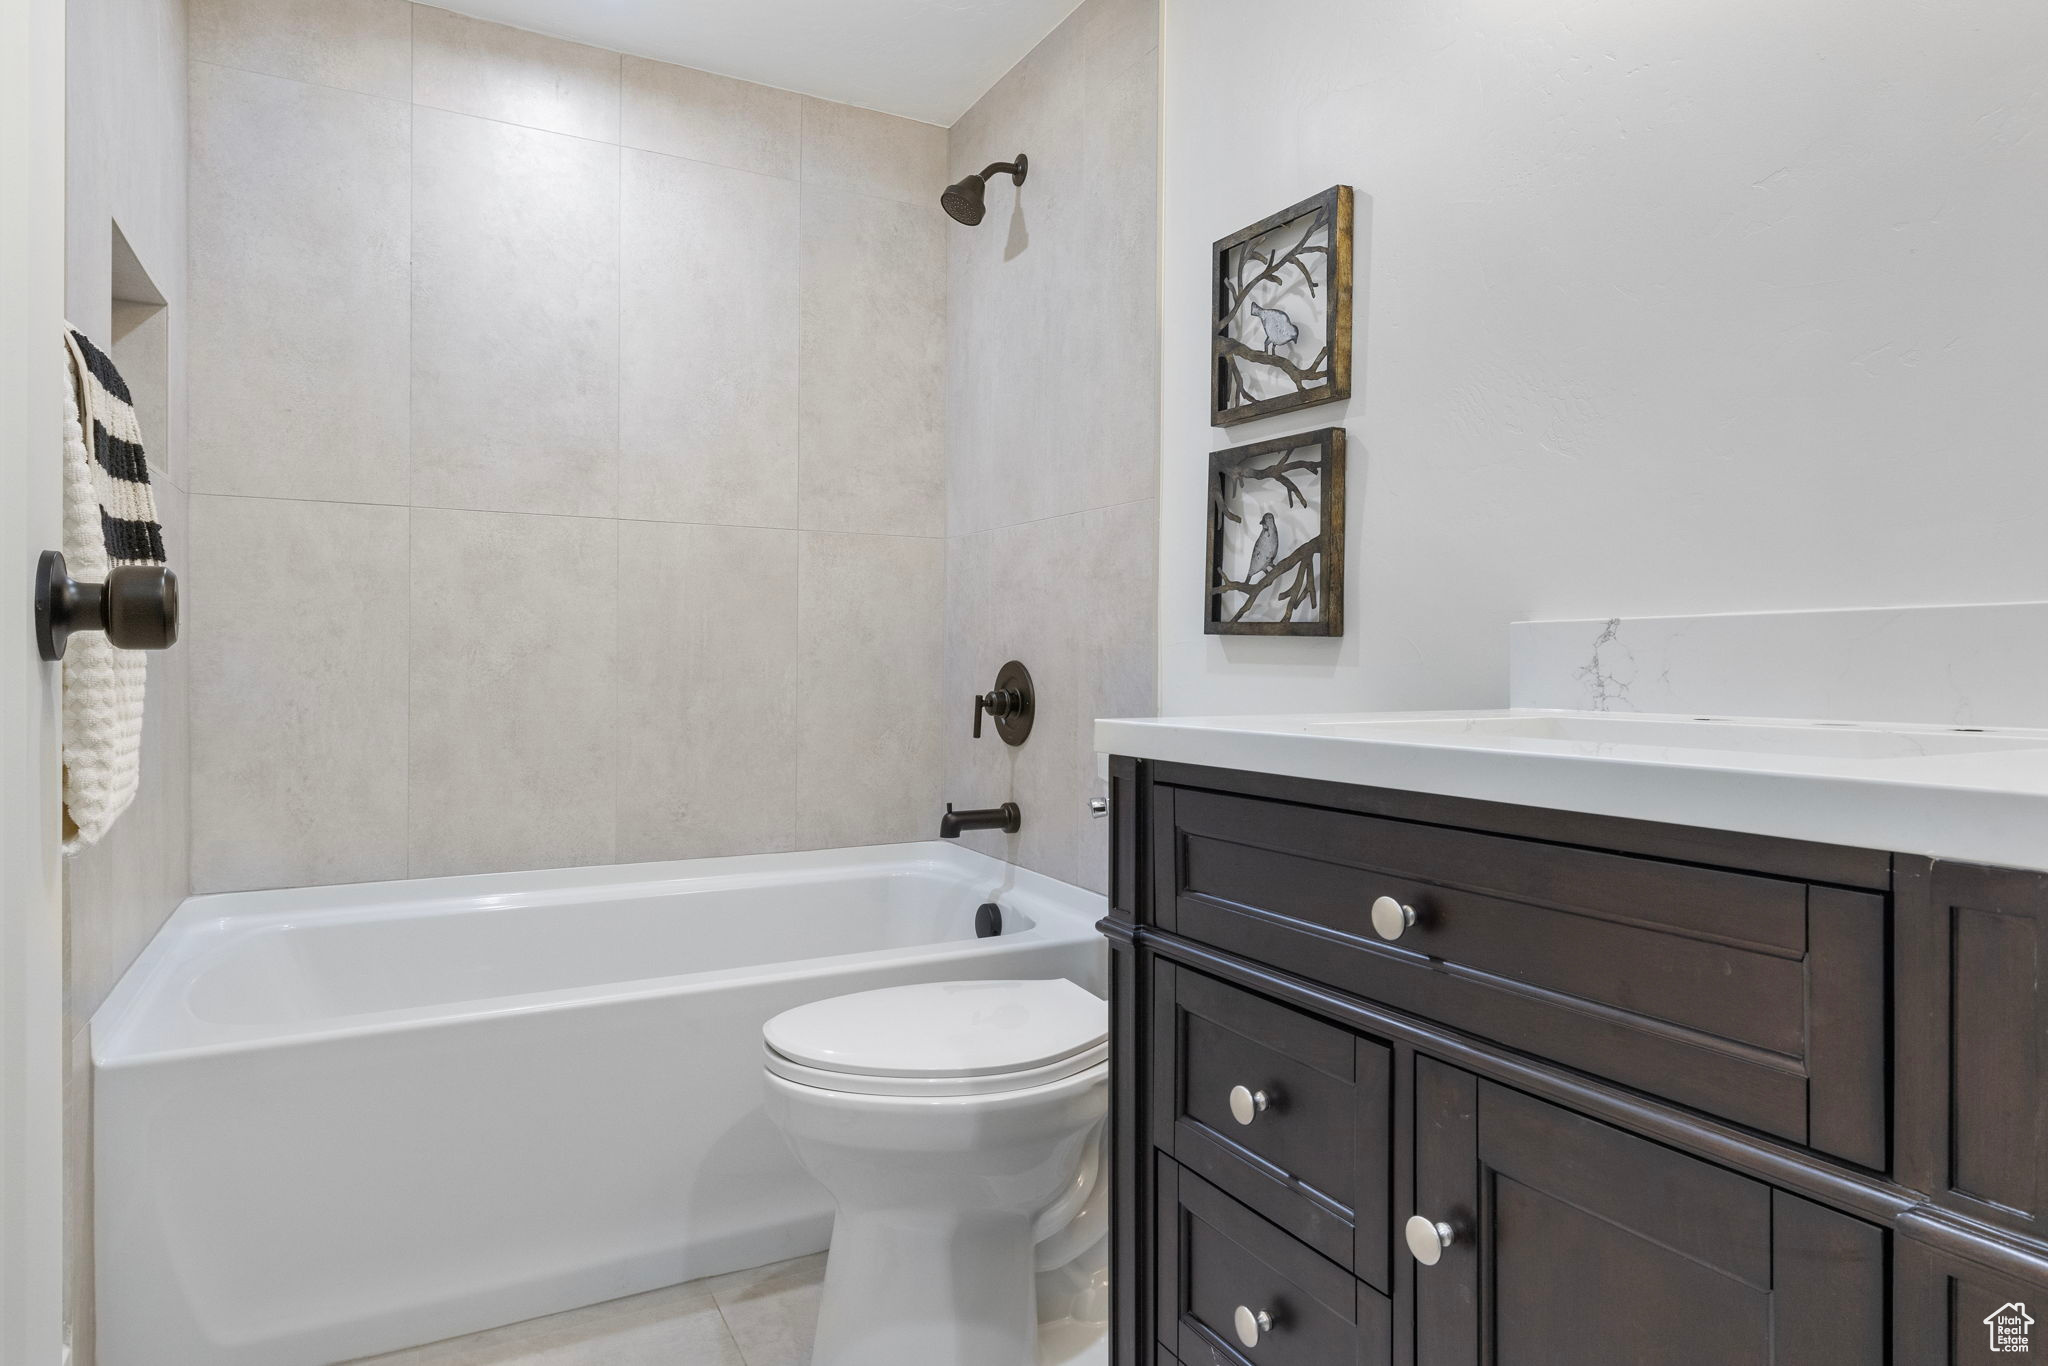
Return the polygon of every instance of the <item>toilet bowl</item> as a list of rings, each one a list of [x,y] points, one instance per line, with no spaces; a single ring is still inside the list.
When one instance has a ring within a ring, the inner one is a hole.
[[[1045,1338],[1068,1344],[1106,1316],[1107,1177],[1103,1154],[1108,1082],[1106,1005],[1070,981],[941,982],[880,990],[811,1003],[773,1018],[764,1028],[768,1110],[805,1168],[831,1192],[837,1204],[812,1366],[898,1366],[906,1362],[984,1366],[1041,1366],[1041,1320],[1063,1322]]]

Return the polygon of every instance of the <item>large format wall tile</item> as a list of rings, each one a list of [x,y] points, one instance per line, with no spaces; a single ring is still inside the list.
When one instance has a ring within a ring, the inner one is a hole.
[[[189,55],[194,59],[285,78],[404,100],[409,86],[411,6],[403,0],[189,0],[187,7]]]
[[[966,724],[944,726],[947,801],[978,808],[1014,799],[1024,810],[1023,829],[1014,837],[982,831],[963,837],[967,845],[1094,891],[1105,889],[1105,824],[1092,819],[1086,803],[1101,792],[1094,758],[1093,721],[1099,717],[1153,714],[1154,708],[1153,560],[1155,504],[1149,500],[956,537],[949,542],[945,697],[949,700],[987,690],[1004,660],[1021,659],[1032,672],[1038,701],[1032,734],[1022,747],[1007,747],[988,730],[976,741]],[[1017,583],[1043,586],[1027,594],[1014,591]]]
[[[410,873],[419,876],[602,863],[614,857],[617,524],[607,520],[417,509],[412,513],[410,784]]]
[[[807,97],[802,100],[802,179],[807,186],[856,190],[933,209],[946,182],[947,134],[943,128],[844,104]]]
[[[1086,352],[1103,326],[1102,304],[1090,293],[1088,272],[1111,245],[1089,239],[1085,219],[1085,11],[1077,11],[954,125],[949,141],[950,173],[961,176],[1023,149],[1031,155],[1031,172],[1021,188],[999,179],[988,189],[988,218],[976,230],[952,229],[947,236],[949,288],[958,305],[951,311],[947,402],[950,530],[954,534],[1077,512],[1096,501],[1089,482],[1100,463],[1151,460],[1152,451],[1104,451],[1087,432],[1076,442],[1080,412],[1105,381],[1087,365]],[[1119,190],[1147,207],[1155,191],[1150,179]],[[1121,269],[1156,270],[1151,258],[1115,262]]]
[[[1004,659],[1021,658],[1034,673],[1040,708],[1030,741],[1016,750],[945,725],[946,798],[976,807],[1013,798],[1025,811],[1019,835],[972,834],[967,844],[1096,891],[1105,887],[1106,822],[1092,820],[1086,803],[1100,793],[1093,752],[1094,718],[1155,712],[1156,508],[1158,437],[1156,349],[1156,5],[1149,0],[1088,0],[955,125],[949,137],[950,172],[964,175],[1023,146],[1034,159],[1025,187],[991,186],[989,223],[948,236],[951,343],[948,378],[949,513],[946,698],[984,691]]]
[[[418,104],[591,139],[617,142],[619,133],[620,59],[618,54],[421,5],[415,8],[413,30],[412,99]]]
[[[795,841],[798,535],[796,531],[628,522],[620,523],[620,595],[618,855],[621,862],[783,851]]]
[[[621,401],[620,512],[625,517],[760,526],[797,525],[798,187],[794,182],[631,149],[624,153],[621,213]]]
[[[100,841],[65,859],[65,890],[69,911],[67,953],[67,1021],[73,1030],[84,1026],[137,954],[189,891],[189,649],[181,648],[146,655],[147,682],[137,791],[132,803]],[[175,486],[157,481],[154,497],[172,569],[189,584],[189,497]],[[134,373],[123,374],[140,394]]]
[[[193,284],[192,487],[207,497],[193,591],[231,602],[238,578],[268,575],[254,620],[196,612],[192,716],[206,718],[191,834],[203,890],[681,857],[930,837],[937,814],[945,543],[946,223],[934,204],[947,170],[944,130],[389,0],[193,0]],[[82,1001],[98,989],[103,953],[85,943]],[[338,631],[322,603],[331,591],[349,598]]]
[[[799,646],[797,839],[801,848],[838,847],[931,838],[941,811],[939,726],[944,594],[944,542],[933,539],[805,532],[802,538],[797,625]]]
[[[800,524],[806,528],[935,537],[945,533],[944,401],[947,321],[943,215],[931,207],[805,186],[802,218]]]
[[[1082,39],[1091,73],[1096,69],[1119,73],[1141,59],[1151,58],[1155,61],[1160,38],[1161,0],[1093,0],[1081,10]],[[1142,83],[1157,92],[1156,73]]]
[[[627,146],[790,179],[797,178],[801,164],[801,95],[675,65],[628,56],[622,62],[621,141]]]
[[[617,506],[619,149],[556,134],[422,108],[416,110],[413,166],[412,495],[421,506],[609,516]]]
[[[203,892],[403,877],[406,870],[407,510],[403,508],[194,495],[191,499],[192,546],[186,606],[190,699],[192,890]]]
[[[197,63],[192,67],[190,154],[189,486],[196,492],[403,503],[407,488],[408,110],[401,103]]]
[[[64,314],[67,320],[111,350],[135,394],[168,550],[178,573],[188,575],[184,414],[187,287],[188,28],[184,0],[70,0],[40,9],[60,24],[65,46],[54,69],[38,73],[63,90],[63,145]],[[184,677],[189,648],[149,656],[139,786],[131,805],[100,842],[62,861],[62,928],[66,961],[66,1065],[62,1079],[62,1267],[49,1267],[47,1310],[62,1309],[66,1335],[61,1359],[80,1366],[95,1362],[91,1038],[86,1023],[108,990],[190,889],[186,819],[189,808]],[[33,371],[32,403],[54,402],[54,331],[39,335],[33,366],[6,365],[8,375]],[[140,333],[122,301],[140,294],[169,301]],[[0,200],[0,217],[12,224],[25,219],[16,189]],[[152,288],[132,290],[123,239]],[[26,565],[16,563],[8,593],[25,592]],[[26,11],[18,5],[7,12],[11,42]],[[23,507],[10,490],[3,515],[20,519]],[[55,206],[38,199],[32,216],[43,218]],[[6,706],[7,724],[20,725],[22,713]],[[18,1343],[20,1328],[0,1334]],[[0,914],[19,915],[11,900]]]
[[[1156,198],[1145,189],[1156,184],[1158,135],[1156,58],[1148,49],[1122,65],[1110,65],[1142,41],[1143,27],[1134,34],[1130,0],[1114,0],[1085,32],[1105,27],[1120,41],[1106,48],[1088,47],[1084,85],[1086,116],[1082,148],[1082,210],[1077,219],[1078,245],[1068,258],[1084,296],[1092,301],[1093,326],[1076,338],[1075,361],[1087,379],[1054,439],[1065,449],[1081,452],[1083,464],[1071,472],[1071,485],[1086,507],[1109,506],[1156,497],[1159,435],[1158,213]]]
[[[1048,654],[1049,643],[1031,628],[1022,609],[1042,600],[1043,594],[1020,595],[1003,610],[996,595],[996,563],[1002,557],[1005,576],[1044,570],[1015,560],[1018,549],[1016,532],[988,531],[950,538],[947,543],[943,698],[971,698],[991,687],[1000,664],[1015,657],[1031,669],[1041,708],[1068,694],[1063,667]],[[981,740],[973,739],[970,726],[941,725],[941,741],[944,764],[942,799],[963,807],[985,807],[1020,799],[1016,772],[1025,753],[1043,733],[1044,714],[1035,713],[1033,736],[1023,747],[1009,747],[986,726]],[[961,844],[998,857],[1019,857],[1022,834],[1013,838],[998,832],[972,832],[962,837]],[[1035,842],[1044,812],[1027,810],[1027,829]]]
[[[1077,550],[1063,570],[1081,586],[1070,606],[1082,665],[1077,671],[1077,728],[1069,738],[1065,770],[1070,786],[1061,797],[1061,807],[1075,832],[1075,883],[1097,891],[1107,891],[1107,820],[1096,820],[1087,812],[1087,800],[1105,793],[1096,776],[1093,721],[1098,718],[1145,716],[1157,714],[1157,500],[1149,499],[1087,511],[1074,519]]]

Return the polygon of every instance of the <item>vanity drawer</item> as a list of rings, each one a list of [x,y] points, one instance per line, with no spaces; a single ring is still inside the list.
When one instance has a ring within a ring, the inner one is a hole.
[[[1186,937],[1878,1169],[1886,1164],[1885,898],[1782,878],[1383,818],[1276,800],[1162,784],[1153,794],[1156,923]],[[1372,910],[1380,897],[1398,914],[1376,930]]]
[[[1165,961],[1154,963],[1152,1140],[1185,1168],[1205,1178],[1303,1242],[1382,1290],[1389,1289],[1391,1049],[1322,1021]]]
[[[1391,1366],[1391,1306],[1389,1300],[1161,1153],[1158,1157],[1157,1322],[1161,1342],[1175,1351],[1181,1361],[1229,1366]],[[1239,1309],[1256,1316],[1256,1343],[1247,1346],[1238,1334]]]

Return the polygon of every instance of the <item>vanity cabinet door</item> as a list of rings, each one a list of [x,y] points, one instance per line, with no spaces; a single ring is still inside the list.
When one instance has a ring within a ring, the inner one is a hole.
[[[1965,1216],[2048,1241],[2048,1018],[2048,874],[1900,857],[1897,863],[1899,910],[1896,954],[1899,1027],[1900,1182]]]
[[[1565,1362],[1629,1363],[1633,1366],[1861,1366],[1885,1360],[1884,1232],[1872,1226],[1689,1156],[1425,1058],[1416,1059],[1414,1228],[1404,1223],[1404,1255],[1414,1255],[1416,1360],[1422,1366],[1552,1366]]]
[[[1919,1366],[1967,1366],[2011,1359],[2023,1353],[2031,1360],[2048,1347],[2048,1264],[2017,1249],[1977,1243],[1974,1249],[1985,1261],[1934,1246],[1902,1231],[1895,1253],[1894,1361]]]

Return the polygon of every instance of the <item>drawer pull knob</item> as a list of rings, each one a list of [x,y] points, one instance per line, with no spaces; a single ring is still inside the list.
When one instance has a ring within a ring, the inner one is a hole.
[[[1239,1305],[1234,1312],[1234,1327],[1237,1338],[1244,1347],[1251,1348],[1258,1344],[1261,1334],[1270,1331],[1273,1325],[1273,1319],[1270,1313],[1264,1310],[1254,1311],[1247,1306]]]
[[[1407,1220],[1404,1231],[1406,1243],[1414,1259],[1423,1266],[1434,1266],[1439,1262],[1444,1252],[1457,1242],[1456,1229],[1449,1223],[1431,1220],[1423,1215],[1415,1215]]]
[[[1232,1088],[1229,1094],[1229,1105],[1233,1118],[1241,1125],[1249,1125],[1269,1107],[1269,1097],[1264,1090],[1254,1091],[1240,1084]]]
[[[1373,903],[1371,909],[1371,920],[1376,933],[1385,940],[1391,941],[1398,940],[1406,930],[1415,924],[1417,917],[1414,908],[1390,896],[1379,896]]]

